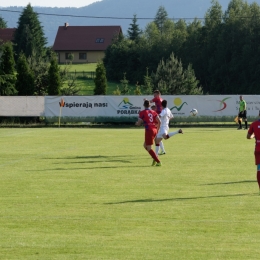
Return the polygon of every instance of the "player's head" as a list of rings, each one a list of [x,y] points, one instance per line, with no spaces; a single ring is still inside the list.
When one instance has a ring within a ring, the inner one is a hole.
[[[149,108],[150,107],[150,103],[149,100],[145,100],[143,105],[145,108]]]
[[[163,100],[161,103],[163,108],[166,108],[167,106],[167,100]]]
[[[154,90],[153,95],[154,93],[154,97],[160,96],[160,91],[158,90]]]
[[[151,107],[152,110],[156,111],[156,107],[157,106],[153,105]]]
[[[243,100],[243,96],[241,94],[240,96],[240,100],[242,101]]]

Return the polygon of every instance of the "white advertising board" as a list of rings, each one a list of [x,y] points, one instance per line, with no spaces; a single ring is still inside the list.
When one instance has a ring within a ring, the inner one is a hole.
[[[60,103],[62,97],[65,103],[62,109],[62,116],[67,117],[137,117],[140,110],[143,110],[143,102],[144,98],[151,100],[154,96],[75,96],[53,97],[46,96],[45,99],[45,117],[57,117],[60,113]],[[238,114],[239,101],[239,95],[202,95],[200,96],[182,95],[180,96],[163,96],[162,98],[167,100],[168,107],[176,117],[185,117],[190,116],[190,110],[195,107],[199,112],[199,116],[221,117],[226,116],[234,116]],[[247,103],[248,116],[256,116],[260,107],[260,95],[246,95],[243,96]]]
[[[91,118],[99,119],[104,118],[112,118],[125,121],[129,118],[137,118],[140,110],[142,110],[144,98],[151,100],[154,96],[148,96],[44,96],[0,96],[0,116],[43,116],[49,118],[54,118],[59,117],[61,112],[62,118],[67,118],[67,120],[74,118],[85,121]],[[190,110],[195,107],[199,113],[197,117],[234,117],[238,114],[239,100],[239,95],[207,95],[195,96],[185,95],[173,96],[161,96],[168,101],[168,107],[176,118],[186,118],[190,116]],[[244,98],[247,103],[247,113],[249,117],[257,117],[260,106],[260,95],[243,95]],[[64,101],[64,106],[60,107],[61,97]]]

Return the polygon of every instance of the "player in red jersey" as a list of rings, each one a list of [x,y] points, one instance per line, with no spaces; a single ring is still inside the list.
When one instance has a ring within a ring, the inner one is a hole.
[[[144,102],[144,110],[140,111],[138,121],[134,124],[138,126],[140,126],[143,122],[145,129],[145,137],[144,148],[146,149],[153,159],[152,167],[153,166],[161,166],[161,163],[158,157],[152,148],[153,143],[154,145],[154,140],[158,131],[160,127],[160,119],[157,113],[154,111],[150,109],[150,103],[147,99]]]
[[[153,94],[154,94],[154,98],[151,100],[150,101],[150,102],[154,102],[156,106],[156,110],[157,114],[160,114],[163,108],[161,102],[164,100],[161,98],[161,94],[159,90],[155,90]]]
[[[259,188],[259,195],[260,193],[260,119],[256,120],[258,121],[255,121],[251,124],[247,134],[247,139],[251,139],[255,138],[255,149],[254,153],[255,157],[255,163],[257,166],[257,175],[256,175]],[[259,112],[259,118],[260,116],[260,110]]]

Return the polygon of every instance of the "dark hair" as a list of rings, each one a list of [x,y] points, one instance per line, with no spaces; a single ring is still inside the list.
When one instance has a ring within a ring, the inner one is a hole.
[[[164,108],[168,107],[167,106],[167,100],[163,100],[161,103]]]
[[[155,106],[157,105],[152,105],[151,107],[152,109],[157,107]]]
[[[147,108],[150,107],[150,103],[149,100],[145,100],[143,105],[145,105],[143,106]]]
[[[154,92],[152,93],[156,94],[160,94],[160,91],[158,90],[154,90]]]

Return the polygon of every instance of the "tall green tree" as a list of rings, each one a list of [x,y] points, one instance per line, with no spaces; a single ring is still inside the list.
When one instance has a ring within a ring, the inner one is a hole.
[[[145,74],[144,79],[143,90],[144,94],[148,94],[149,95],[151,94],[153,89],[152,88],[152,81],[148,71],[149,71],[148,66],[146,69],[146,76]]]
[[[163,30],[164,24],[168,19],[168,14],[166,10],[163,6],[160,6],[156,14],[155,19],[154,21],[161,34],[163,33]]]
[[[130,90],[128,85],[129,81],[129,80],[126,79],[126,73],[124,73],[124,76],[122,80],[120,80],[120,81],[122,88],[120,90],[121,94],[125,95],[129,93]]]
[[[138,23],[137,25],[137,21],[136,14],[135,14],[131,24],[130,25],[130,26],[127,31],[128,32],[128,36],[130,40],[137,41],[139,40],[141,33],[141,28],[140,30]]]
[[[150,45],[152,46],[153,45],[157,43],[160,37],[160,32],[155,22],[151,22],[147,24],[145,28],[144,34],[145,38],[149,44]]]
[[[58,64],[57,59],[54,55],[51,59],[51,61],[48,73],[48,95],[58,95],[61,93],[62,83],[61,77],[60,74],[60,70]]]
[[[199,80],[197,80],[196,76],[191,64],[189,64],[187,68],[184,72],[183,93],[184,92],[185,94],[194,95],[202,95],[203,93],[202,87],[197,85],[199,85]]]
[[[38,17],[37,13],[34,12],[32,7],[29,3],[24,9],[18,21],[18,26],[15,32],[14,39],[15,47],[15,51],[18,56],[21,51],[25,54],[26,58],[27,57],[31,56],[34,50],[38,56],[45,56],[45,46],[47,42],[44,36],[43,28],[40,23]]]
[[[17,93],[16,89],[15,88],[16,79],[15,70],[15,63],[14,58],[13,47],[12,43],[8,42],[4,44],[3,44],[1,48],[2,53],[0,61],[0,95],[13,95]]]
[[[195,94],[202,93],[202,89],[197,87],[198,81],[195,76],[195,74],[191,66],[188,66],[188,69],[186,70],[183,69],[182,62],[176,58],[174,54],[172,53],[169,58],[165,61],[161,60],[157,68],[156,73],[152,73],[152,77],[151,75],[153,85],[153,89],[158,89],[164,94],[178,95],[183,94]]]
[[[7,28],[7,24],[5,20],[0,16],[0,28]]]
[[[21,52],[18,59],[17,64],[17,78],[16,87],[19,96],[31,96],[35,94],[34,83],[34,76],[32,71],[29,67],[27,60],[24,54]]]
[[[96,76],[94,80],[95,84],[94,93],[94,95],[106,95],[107,87],[106,69],[105,68],[103,63],[101,62],[100,61],[97,65],[96,72]]]
[[[40,96],[43,95],[48,95],[49,77],[48,72],[49,74],[50,60],[51,58],[48,57],[44,58],[40,56],[37,55],[35,51],[33,51],[33,54],[27,58],[27,60],[29,67],[33,73],[34,77],[34,84],[35,94]]]

